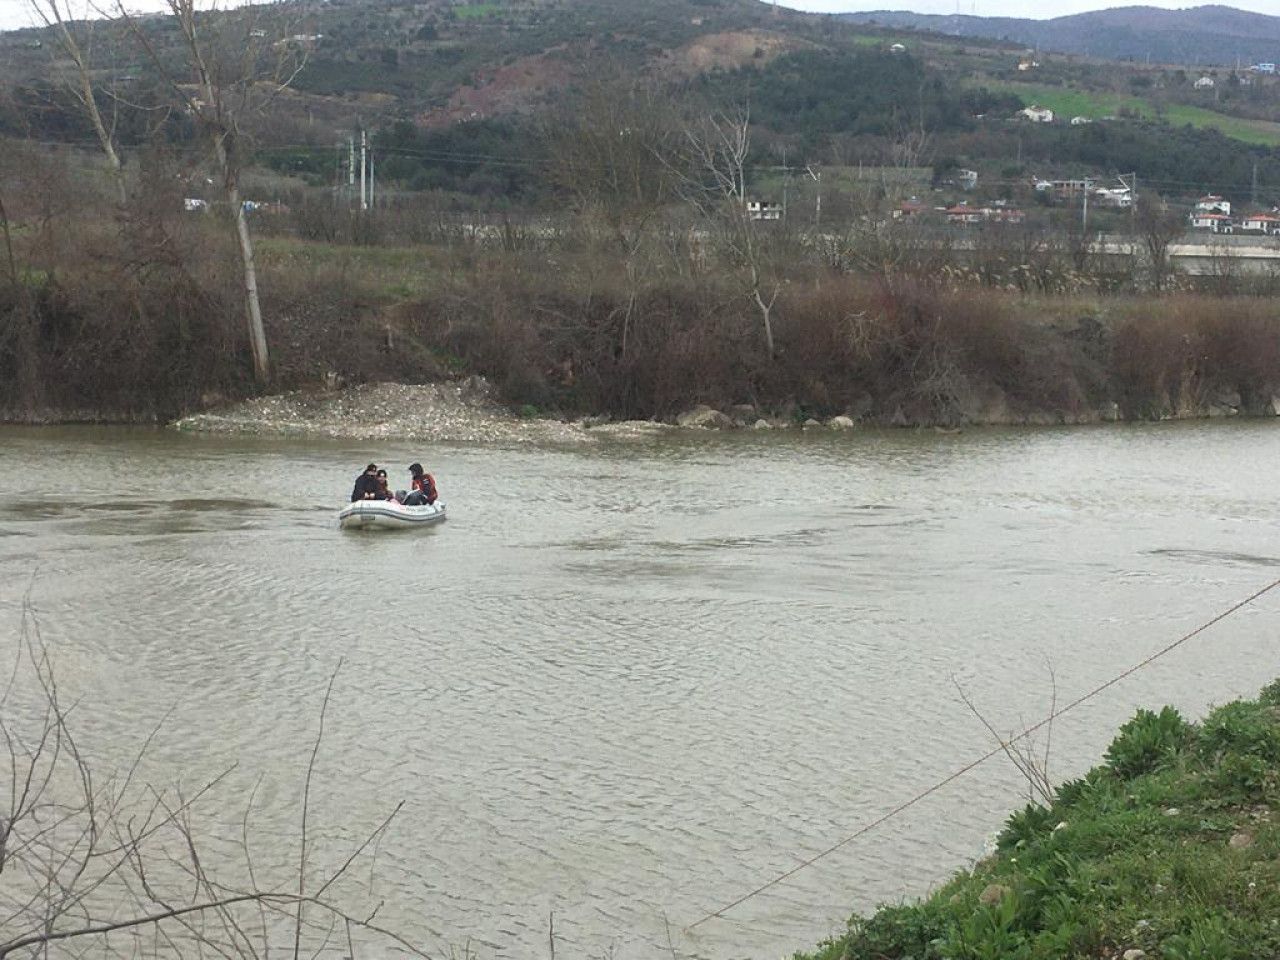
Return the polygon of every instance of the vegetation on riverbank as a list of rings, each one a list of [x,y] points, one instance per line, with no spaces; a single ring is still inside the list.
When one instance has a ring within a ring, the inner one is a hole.
[[[870,917],[853,917],[846,934],[823,945],[806,960],[1065,960],[1069,958],[1143,958],[1170,960],[1240,960],[1280,956],[1280,683],[1266,687],[1257,700],[1232,702],[1214,710],[1200,724],[1189,724],[1170,706],[1157,713],[1143,710],[1121,728],[1102,765],[1058,788],[1050,806],[1032,804],[1011,816],[998,839],[998,851],[921,902],[885,907]]]

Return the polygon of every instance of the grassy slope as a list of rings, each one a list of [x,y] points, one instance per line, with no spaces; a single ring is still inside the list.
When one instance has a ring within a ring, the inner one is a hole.
[[[1061,787],[1051,808],[1032,806],[1010,817],[996,853],[918,904],[885,907],[869,919],[853,918],[847,935],[823,945],[809,960],[942,960],[1046,960],[1119,957],[1127,950],[1142,949],[1150,960],[1258,960],[1280,956],[1280,684],[1277,680],[1256,701],[1231,703],[1216,710],[1200,725],[1188,725],[1168,706],[1159,714],[1142,711],[1124,727],[1108,751],[1106,764]]]
[[[1280,147],[1280,123],[1246,119],[1228,116],[1206,108],[1177,104],[1160,113],[1150,101],[1138,97],[1113,93],[1091,92],[1049,85],[1017,82],[993,82],[988,86],[1017,94],[1026,102],[1048,107],[1065,120],[1075,116],[1083,116],[1095,119],[1118,115],[1122,109],[1150,119],[1163,119],[1174,125],[1189,125],[1202,128],[1215,128],[1225,135],[1245,142]]]

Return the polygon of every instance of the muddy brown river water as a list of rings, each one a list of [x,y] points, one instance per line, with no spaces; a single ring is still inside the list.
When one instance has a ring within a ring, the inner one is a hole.
[[[1001,730],[1011,731],[1048,710],[1052,671],[1062,701],[1092,687],[1280,575],[1280,427],[1267,421],[1031,430],[689,435],[557,447],[413,446],[196,436],[138,429],[0,428],[0,632],[11,660],[23,596],[29,595],[87,744],[104,765],[127,763],[142,735],[167,715],[144,769],[152,781],[195,783],[235,763],[220,796],[230,812],[254,789],[263,861],[296,858],[296,809],[324,686],[341,658],[311,799],[319,856],[334,852],[405,800],[369,874],[382,919],[436,954],[546,958],[553,912],[559,957],[648,957],[671,952],[706,958],[782,957],[838,931],[851,911],[922,893],[974,859],[1025,790],[1013,768],[995,761],[757,898],[688,932],[685,925],[794,866],[990,748],[988,736],[959,700],[953,677]],[[1273,594],[1058,722],[1051,747],[1052,773],[1063,779],[1092,765],[1134,707],[1172,702],[1189,713],[1257,689],[1280,673],[1280,595]],[[435,472],[451,517],[438,531],[400,535],[341,534],[333,517],[367,460],[388,464],[395,482],[414,459]]]

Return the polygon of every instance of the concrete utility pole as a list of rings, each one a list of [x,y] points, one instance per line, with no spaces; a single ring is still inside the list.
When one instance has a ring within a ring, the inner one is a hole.
[[[815,208],[815,229],[820,228],[822,206],[821,171],[815,172],[811,165],[806,165],[806,170],[817,185],[817,190]]]
[[[1136,232],[1137,184],[1137,177],[1136,172],[1126,175],[1117,175],[1117,178],[1123,187],[1129,189],[1131,220],[1134,232]]]
[[[367,179],[367,136],[365,131],[362,127],[360,137],[361,141],[360,150],[360,209],[363,211],[368,209],[366,189]]]
[[[369,204],[370,208],[374,208],[375,159],[375,155],[371,152],[369,158]]]
[[[355,145],[354,136],[348,136],[348,143],[347,186],[348,187],[346,195],[348,210],[352,204],[350,202],[354,194],[356,161],[355,163]]]
[[[788,204],[789,170],[786,158],[786,148],[784,147],[782,151],[783,185],[782,218],[784,222],[787,220]]]

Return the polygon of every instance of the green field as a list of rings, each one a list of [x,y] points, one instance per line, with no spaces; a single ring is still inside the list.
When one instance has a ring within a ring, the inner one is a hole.
[[[486,17],[498,14],[502,9],[497,3],[475,3],[456,6],[451,8],[453,14],[460,19],[473,19]]]
[[[1244,142],[1272,146],[1280,146],[1280,123],[1244,119],[1225,115],[1206,108],[1177,104],[1161,107],[1143,98],[1115,93],[1082,91],[1042,84],[1007,82],[992,84],[993,88],[1016,94],[1025,101],[1052,109],[1063,122],[1078,115],[1094,119],[1118,115],[1123,111],[1152,120],[1162,120],[1173,125],[1189,125],[1200,128],[1213,128],[1225,135]]]

